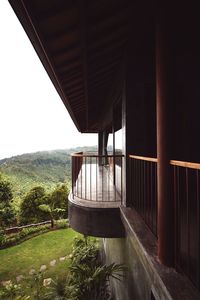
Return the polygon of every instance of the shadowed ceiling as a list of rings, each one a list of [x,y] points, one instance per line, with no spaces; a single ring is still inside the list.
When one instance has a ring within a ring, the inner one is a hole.
[[[128,0],[60,0],[9,0],[9,1],[32,43],[43,64],[53,83],[79,131],[84,132],[98,132],[102,130],[102,120],[105,113],[108,102],[117,100],[121,95],[121,84],[122,80],[120,80],[125,45],[127,41],[127,32],[129,9]]]

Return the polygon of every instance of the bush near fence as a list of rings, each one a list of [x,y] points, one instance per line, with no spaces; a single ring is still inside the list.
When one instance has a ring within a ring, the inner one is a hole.
[[[50,230],[52,230],[50,221],[34,224],[31,224],[23,226],[18,227],[10,228],[4,231],[0,231],[0,249],[6,248],[20,243],[30,238],[39,234],[44,233]],[[68,220],[64,219],[62,220],[56,220],[55,224],[55,228],[53,228],[53,230],[58,229],[68,228],[69,225]]]

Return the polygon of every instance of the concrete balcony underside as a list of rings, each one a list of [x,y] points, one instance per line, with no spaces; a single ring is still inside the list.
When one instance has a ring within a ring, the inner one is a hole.
[[[71,193],[69,197],[69,218],[70,226],[75,230],[83,234],[98,237],[111,238],[124,237],[124,228],[120,216],[121,196],[113,184],[109,171],[105,167],[92,165],[89,166],[83,165],[80,171],[74,187],[74,193]]]
[[[75,230],[85,235],[93,236],[98,237],[111,238],[124,237],[124,228],[121,220],[119,208],[97,208],[77,205],[72,201],[70,195],[69,200],[69,218],[70,226]]]

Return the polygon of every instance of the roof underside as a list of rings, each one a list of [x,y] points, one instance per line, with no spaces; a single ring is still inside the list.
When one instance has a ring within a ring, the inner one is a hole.
[[[106,105],[110,100],[117,101],[121,95],[121,82],[120,78],[124,49],[127,39],[128,13],[129,9],[126,0],[102,0],[100,1],[92,0],[9,0],[15,12],[23,26],[61,98],[70,114],[79,131],[84,132],[98,132],[102,130],[102,120],[106,110]]]

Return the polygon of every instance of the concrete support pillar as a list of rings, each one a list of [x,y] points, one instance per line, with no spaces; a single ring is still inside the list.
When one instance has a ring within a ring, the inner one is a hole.
[[[103,154],[106,155],[107,155],[107,149],[108,139],[109,133],[105,130],[103,133]]]
[[[107,150],[108,138],[109,134],[105,129],[104,133],[103,138],[104,136],[103,141],[103,155],[105,155],[106,156],[104,160],[103,164],[107,165],[108,163],[107,153],[108,155]]]
[[[98,155],[102,156],[103,155],[107,155],[107,149],[108,137],[108,133],[105,129],[104,131],[98,133]],[[107,164],[107,159],[104,159],[100,158],[99,160],[99,164],[101,165],[103,164]]]
[[[98,154],[99,156],[103,155],[103,132],[99,132],[98,135]],[[102,166],[102,158],[99,158],[98,162],[100,166],[101,164]]]
[[[170,154],[171,150],[170,145],[170,128],[172,120],[172,112],[171,108],[172,94],[172,77],[171,68],[172,58],[170,48],[170,44],[167,26],[161,23],[157,25],[156,32],[156,94],[157,116],[157,151],[158,163],[157,167],[158,201],[158,255],[161,262],[168,266],[174,266],[174,207],[173,200],[170,194]]]
[[[103,155],[103,132],[99,132],[98,135],[98,155]]]

